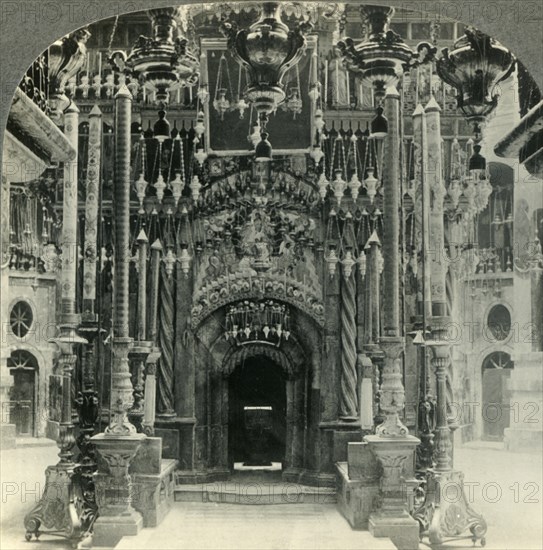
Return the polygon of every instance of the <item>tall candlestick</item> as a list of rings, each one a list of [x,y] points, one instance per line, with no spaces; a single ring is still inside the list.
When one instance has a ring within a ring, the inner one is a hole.
[[[382,437],[408,436],[408,429],[402,422],[399,415],[405,405],[405,394],[402,379],[401,355],[404,348],[404,342],[400,332],[399,315],[399,269],[400,265],[399,244],[400,219],[399,188],[400,171],[399,167],[400,151],[399,101],[400,97],[396,88],[392,87],[387,89],[384,101],[385,107],[385,114],[388,120],[388,132],[384,140],[384,157],[391,160],[383,164],[382,175],[384,194],[383,206],[384,212],[383,259],[384,263],[383,334],[378,343],[385,355],[382,377],[380,406],[385,415],[385,421],[376,428],[376,433]]]
[[[335,86],[336,90],[335,105],[339,105],[340,100],[339,95],[339,80],[340,76],[339,69],[339,61],[337,58],[335,61]]]
[[[76,297],[76,271],[78,262],[77,229],[78,218],[77,213],[77,155],[79,110],[73,102],[68,107],[64,114],[65,134],[75,150],[73,158],[64,163],[63,215],[62,236],[62,260],[61,283],[61,298],[62,304],[61,309],[63,322],[78,324],[78,320],[75,315]]]
[[[113,353],[112,374],[111,409],[113,416],[112,421],[106,430],[106,435],[117,436],[129,436],[136,434],[136,429],[128,420],[127,411],[133,406],[133,390],[129,368],[128,355],[133,342],[129,335],[129,273],[130,251],[129,232],[130,214],[130,162],[131,140],[131,119],[132,97],[126,85],[121,85],[115,97],[115,146],[114,217],[115,224],[114,228],[115,240],[114,256],[115,260],[114,285],[113,336],[112,349]]]
[[[429,187],[426,183],[427,177],[428,156],[427,145],[427,125],[426,118],[423,107],[419,104],[416,108],[413,114],[413,131],[415,146],[416,166],[415,180],[419,182],[422,200],[420,218],[418,225],[421,237],[421,264],[417,274],[418,284],[420,293],[418,303],[418,312],[429,320],[431,315],[431,283],[430,270],[428,264],[429,226],[429,219],[430,191]]]
[[[55,370],[61,381],[61,409],[57,442],[60,460],[57,465],[48,467],[46,471],[46,483],[42,498],[25,517],[26,539],[30,540],[33,534],[37,539],[42,532],[40,528],[42,524],[49,529],[54,529],[54,534],[76,539],[81,535],[82,526],[74,503],[73,494],[74,488],[72,479],[75,467],[72,450],[75,444],[74,427],[72,419],[72,404],[73,372],[77,361],[76,346],[87,342],[76,334],[76,328],[79,320],[75,310],[76,302],[76,282],[78,259],[77,234],[78,205],[77,200],[77,179],[79,111],[72,101],[64,112],[64,131],[71,148],[71,155],[64,162],[62,250],[61,296],[61,308],[59,328],[59,336],[54,340],[60,349],[60,355]],[[53,493],[56,502],[61,504],[63,514],[49,514],[50,504]]]
[[[383,245],[384,267],[384,306],[383,327],[385,336],[399,337],[399,233],[400,229],[399,206],[399,184],[400,172],[399,168],[400,150],[399,117],[399,103],[400,97],[396,88],[388,88],[385,98],[385,115],[388,120],[388,133],[384,139],[384,157],[390,161],[383,163],[382,171],[384,214],[384,230]]]
[[[324,75],[325,79],[324,84],[324,103],[325,107],[327,105],[328,93],[328,60],[325,60]]]
[[[95,321],[95,314],[97,254],[98,210],[100,190],[101,168],[102,122],[101,109],[96,104],[89,114],[88,168],[87,173],[85,208],[85,226],[83,292],[83,320]]]
[[[159,282],[160,270],[160,258],[162,250],[162,246],[158,238],[151,246],[151,292],[149,308],[150,308],[150,318],[148,334],[148,340],[154,343],[157,343],[157,335],[158,297]]]
[[[427,179],[433,195],[432,207],[430,214],[430,235],[431,239],[430,248],[433,252],[431,259],[431,287],[432,315],[437,316],[446,316],[446,294],[445,290],[446,266],[444,247],[444,234],[443,203],[446,191],[443,181],[442,166],[442,143],[440,125],[440,108],[433,94],[425,109],[428,160]]]
[[[147,313],[146,303],[147,291],[147,251],[148,241],[147,236],[144,230],[141,230],[137,238],[139,246],[138,255],[138,276],[139,280],[138,289],[138,341],[144,341],[146,337]]]

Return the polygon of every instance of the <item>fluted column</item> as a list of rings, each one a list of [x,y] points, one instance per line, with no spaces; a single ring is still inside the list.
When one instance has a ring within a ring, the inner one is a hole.
[[[347,421],[357,421],[358,415],[357,375],[356,364],[357,357],[356,350],[356,338],[357,334],[356,321],[356,287],[355,272],[351,273],[347,276],[345,272],[345,268],[342,267],[343,275],[341,283],[341,374],[340,385],[341,389],[340,402],[340,419]]]

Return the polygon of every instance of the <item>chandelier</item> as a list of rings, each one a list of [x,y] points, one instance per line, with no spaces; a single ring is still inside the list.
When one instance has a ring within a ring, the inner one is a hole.
[[[225,330],[224,335],[226,340],[231,341],[238,345],[244,345],[256,342],[279,346],[282,341],[288,341],[290,334],[290,314],[286,305],[272,300],[255,301],[245,300],[234,305],[229,306],[226,315]]]
[[[398,34],[389,29],[390,20],[396,10],[390,7],[369,5],[360,7],[362,17],[370,29],[368,38],[358,43],[348,36],[337,43],[337,47],[343,57],[346,68],[360,77],[362,84],[373,87],[376,96],[382,98],[387,88],[392,86],[396,87],[407,66],[423,62],[433,53],[434,49],[429,43],[422,43],[417,47],[418,55],[406,44]]]
[[[199,75],[199,59],[188,49],[188,39],[179,32],[177,18],[180,14],[180,8],[158,8],[148,10],[148,14],[152,22],[152,37],[140,36],[128,56],[121,52],[114,52],[112,56],[119,55],[124,57],[126,66],[134,75],[142,80],[145,88],[149,91],[155,93],[157,102],[168,103],[170,91],[186,85],[191,86],[196,83]]]
[[[444,47],[436,63],[437,72],[441,79],[458,91],[457,102],[459,107],[469,122],[475,125],[480,125],[484,123],[487,117],[496,107],[499,95],[498,84],[504,80],[512,73],[515,63],[515,58],[505,47],[495,40],[473,28],[469,27],[465,29],[465,35],[456,41],[451,51]]]
[[[303,33],[311,28],[311,24],[306,22],[302,23],[292,30],[281,20],[281,5],[276,2],[264,2],[261,7],[260,18],[247,29],[238,30],[235,23],[224,20],[220,28],[228,40],[228,47],[237,61],[246,67],[249,83],[245,90],[245,98],[252,103],[259,116],[261,127],[263,131],[269,115],[284,101],[286,96],[282,82],[282,78],[287,70],[297,64],[305,49],[306,41]]]

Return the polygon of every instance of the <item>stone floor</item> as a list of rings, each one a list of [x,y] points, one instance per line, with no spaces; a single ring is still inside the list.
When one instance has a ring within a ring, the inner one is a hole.
[[[353,532],[333,504],[308,504],[264,506],[206,503],[178,502],[159,528],[145,529],[136,537],[127,537],[116,547],[120,550],[147,550],[186,549],[196,550],[259,549],[317,550],[332,549],[394,549],[389,541],[374,539],[367,532]],[[519,454],[500,450],[499,446],[474,442],[456,450],[456,466],[465,472],[465,480],[471,488],[472,504],[476,511],[483,513],[489,525],[486,548],[492,550],[526,550],[543,548],[542,518],[543,514],[542,500],[543,464],[541,454]],[[14,449],[0,451],[0,473],[2,485],[2,501],[0,509],[0,550],[35,549],[62,549],[70,547],[65,541],[45,536],[37,543],[27,543],[24,539],[23,516],[34,504],[43,485],[43,471],[47,465],[56,463],[58,450],[54,444],[44,440],[37,445],[24,445]],[[470,541],[460,541],[448,547],[458,548],[471,546]]]

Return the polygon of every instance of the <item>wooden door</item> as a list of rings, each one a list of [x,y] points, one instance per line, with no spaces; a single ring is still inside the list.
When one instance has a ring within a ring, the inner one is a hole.
[[[490,355],[485,361],[483,365],[482,392],[482,402],[483,438],[487,440],[498,441],[503,440],[505,428],[509,427],[510,419],[510,398],[508,388],[508,383],[513,365],[508,354],[501,352],[497,352]]]
[[[11,371],[14,378],[14,383],[11,389],[10,408],[10,415],[11,423],[15,424],[17,436],[34,436],[34,411],[35,389],[35,370],[15,369]]]

